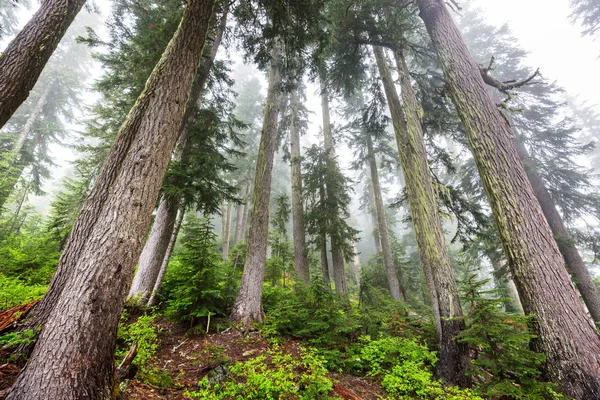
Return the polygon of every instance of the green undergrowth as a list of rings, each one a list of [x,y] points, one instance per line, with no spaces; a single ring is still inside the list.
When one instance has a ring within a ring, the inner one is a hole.
[[[6,309],[40,299],[44,295],[48,288],[46,285],[38,284],[29,284],[22,279],[16,278],[8,277],[0,273],[0,310]]]

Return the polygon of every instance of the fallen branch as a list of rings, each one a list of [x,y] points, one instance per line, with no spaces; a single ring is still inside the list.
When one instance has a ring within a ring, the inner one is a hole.
[[[128,352],[121,362],[117,369],[115,373],[117,383],[124,381],[126,379],[132,379],[137,371],[137,368],[133,365],[133,361],[137,354],[138,344],[136,340],[131,346]]]
[[[0,334],[6,330],[15,326],[17,322],[24,318],[29,311],[40,301],[38,300],[32,302],[13,307],[9,309],[0,312]]]

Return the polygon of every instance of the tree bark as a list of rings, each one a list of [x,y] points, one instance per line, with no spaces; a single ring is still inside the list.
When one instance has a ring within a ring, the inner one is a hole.
[[[240,289],[234,304],[231,319],[238,325],[244,329],[250,329],[253,322],[262,322],[263,318],[262,305],[262,291],[267,253],[272,172],[276,147],[278,117],[280,104],[282,79],[280,70],[281,58],[279,46],[276,42],[273,48],[269,76],[269,84],[264,114],[264,120],[256,166],[253,201],[248,242],[248,249]]]
[[[181,23],[147,82],[146,86],[121,129],[73,230],[48,293],[45,323],[29,360],[10,392],[7,399],[108,399],[112,397],[114,380],[114,365],[113,361],[118,323],[141,249],[172,149],[179,133],[201,52],[215,1],[189,0]]]
[[[428,164],[421,123],[417,112],[419,108],[403,58],[398,54],[398,67],[402,92],[402,105],[395,89],[389,67],[382,48],[375,46],[375,56],[383,83],[394,127],[408,198],[408,202],[424,272],[429,285],[434,284],[430,289],[433,304],[437,303],[440,318],[438,336],[440,347],[439,361],[436,368],[437,374],[448,384],[466,384],[465,370],[469,362],[466,346],[452,340],[464,327],[464,321],[455,318],[462,316],[459,294],[457,289],[439,214],[438,205],[433,182]]]
[[[223,261],[228,261],[229,248],[230,232],[231,220],[232,206],[230,202],[229,202],[223,211],[223,227],[222,232],[223,230],[222,241],[223,245],[222,250]]]
[[[331,281],[329,272],[329,268],[327,246],[327,238],[324,230],[319,236],[319,245],[321,260],[321,265],[322,273],[324,281],[330,290]],[[326,200],[326,190],[323,184],[319,189],[319,194],[322,208]]]
[[[323,119],[323,123],[324,145],[325,149],[328,153],[328,160],[329,168],[336,167],[332,132],[331,127],[329,105],[329,96],[328,91],[322,79],[321,80],[321,100]],[[348,293],[344,267],[344,257],[341,245],[335,235],[330,235],[333,270],[335,288],[337,293]],[[326,183],[327,199],[337,208],[338,202],[332,187]]]
[[[524,315],[524,311],[520,300],[516,286],[513,280],[510,276],[505,277],[505,282],[498,282],[498,279],[496,279],[496,288],[503,283],[505,284],[508,300],[504,302],[505,308],[506,311]],[[497,257],[492,256],[488,256],[493,267],[494,271],[498,272],[501,268],[501,264]]]
[[[246,208],[245,206],[249,195],[250,187],[250,173],[248,173],[247,180],[244,185],[242,203],[238,204],[236,214],[236,226],[234,235],[233,246],[237,245],[241,241],[243,241],[244,235],[244,223]]]
[[[558,247],[564,258],[567,268],[572,274],[576,285],[589,311],[591,316],[595,322],[600,322],[600,297],[593,282],[589,272],[579,253],[578,249],[574,246],[574,241],[565,225],[562,217],[557,210],[553,200],[548,191],[542,178],[533,165],[532,160],[524,144],[520,140],[515,140],[517,152],[524,165],[527,176],[533,188],[534,193],[541,207],[543,213],[549,225],[556,240]]]
[[[162,283],[163,283],[171,256],[178,237],[179,232],[182,224],[185,213],[185,205],[180,205],[179,212],[167,249],[161,264],[160,270],[153,288],[152,293],[148,301],[147,306],[152,307],[158,304],[158,294],[162,288]]]
[[[302,180],[301,167],[301,159],[300,130],[298,118],[298,89],[294,89],[291,94],[290,101],[292,112],[292,118],[290,130],[291,175],[292,191],[292,209],[295,271],[298,276],[304,283],[308,284],[310,279],[308,264],[306,256],[305,233]]]
[[[39,9],[25,26],[8,45],[0,58],[0,105],[0,129],[7,122],[17,109],[27,98],[33,88],[46,64],[70,25],[84,4],[86,0],[47,0],[42,2]]]
[[[375,199],[373,192],[373,186],[372,181],[369,190],[369,209],[368,211],[371,218],[371,222],[373,229],[372,235],[373,235],[375,250],[376,253],[380,253],[382,251],[382,247],[379,232],[377,216],[376,208]]]
[[[135,301],[141,305],[145,305],[148,301],[160,270],[161,265],[171,238],[175,223],[179,206],[179,198],[175,196],[164,195],[159,204],[149,237],[146,241],[138,262],[138,269],[129,292],[129,297],[133,297]]]
[[[418,0],[417,4],[440,60],[450,95],[462,122],[486,192],[514,281],[517,286],[525,312],[536,315],[536,347],[546,354],[548,374],[566,395],[578,399],[600,398],[600,338],[584,308],[564,266],[564,261],[516,151],[513,141],[513,132],[493,101],[480,74],[479,67],[470,54],[450,14],[441,0]]]
[[[384,207],[375,154],[371,137],[367,133],[367,153],[376,209],[378,229],[383,255],[383,260],[386,271],[390,292],[393,299],[397,300],[401,299],[400,287],[393,260],[386,220]],[[405,302],[408,299],[404,298]]]
[[[360,288],[360,257],[358,252],[357,247],[355,242],[353,242],[354,257],[353,260],[353,270],[354,272],[356,285]]]

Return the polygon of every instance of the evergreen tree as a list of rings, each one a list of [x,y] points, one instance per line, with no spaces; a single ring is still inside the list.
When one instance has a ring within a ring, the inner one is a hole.
[[[595,0],[570,0],[570,4],[572,12],[571,17],[574,21],[579,21],[584,29],[582,33],[585,35],[595,36],[600,28],[600,6]]]

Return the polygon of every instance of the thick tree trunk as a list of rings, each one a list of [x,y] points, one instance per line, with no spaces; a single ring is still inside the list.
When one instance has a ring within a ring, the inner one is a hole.
[[[80,215],[62,257],[48,293],[45,323],[29,360],[9,394],[8,399],[110,399],[113,393],[114,369],[113,361],[118,323],[135,268],[151,218],[171,152],[179,133],[212,12],[214,1],[190,0],[178,29],[148,80],[145,88],[122,127]]]
[[[566,395],[579,399],[600,398],[600,339],[590,319],[587,315],[564,265],[564,261],[513,144],[513,132],[493,101],[480,74],[479,67],[471,56],[453,20],[442,0],[418,0],[417,4],[437,52],[443,69],[449,93],[464,126],[503,245],[505,253],[525,311],[536,316],[537,347],[546,354],[549,377],[556,382]]]
[[[325,149],[328,153],[328,161],[330,169],[335,167],[335,153],[334,149],[330,118],[329,101],[329,93],[321,78],[321,100],[323,119],[323,123],[324,145]],[[335,289],[337,293],[348,293],[344,267],[344,257],[342,247],[335,235],[330,236]],[[337,209],[337,200],[334,192],[331,186],[326,183],[327,198]]]
[[[146,305],[154,287],[163,260],[172,235],[179,205],[179,198],[175,196],[164,195],[159,204],[151,231],[140,256],[138,264],[138,269],[129,292],[129,296],[134,298],[141,305]]]
[[[389,67],[382,48],[375,47],[375,55],[388,101],[394,127],[408,198],[408,202],[422,263],[428,284],[434,283],[430,289],[433,304],[437,303],[440,318],[438,336],[440,344],[439,361],[437,365],[437,373],[447,384],[462,384],[466,382],[465,372],[468,362],[467,347],[458,343],[452,339],[464,328],[464,321],[454,318],[462,316],[459,296],[444,236],[433,182],[428,164],[421,123],[417,113],[418,105],[410,80],[410,76],[400,55],[398,63],[403,102],[401,103],[393,83]],[[404,105],[404,114],[401,106]]]
[[[55,50],[66,31],[84,4],[86,0],[47,0],[42,2],[39,9],[25,26],[8,45],[0,58],[0,108],[0,129],[5,124],[17,109],[27,98],[38,79],[47,62]]]
[[[574,244],[574,241],[565,225],[562,217],[557,210],[553,200],[548,191],[542,178],[533,165],[531,158],[527,150],[522,142],[515,140],[517,152],[521,160],[524,164],[526,173],[531,184],[536,197],[540,204],[543,213],[555,237],[558,247],[564,258],[567,268],[572,274],[576,285],[589,311],[591,316],[595,322],[600,322],[600,297],[593,282],[590,274],[577,249]]]
[[[147,304],[148,307],[152,307],[158,304],[158,294],[162,288],[162,284],[164,280],[170,259],[182,224],[185,213],[185,205],[180,205],[179,211],[171,237],[165,254],[161,264],[160,270],[158,275],[150,297]]]
[[[291,94],[290,101],[292,112],[292,118],[290,130],[291,175],[292,191],[292,209],[295,271],[298,276],[304,283],[308,284],[310,279],[307,259],[306,256],[305,233],[302,180],[301,167],[300,129],[298,118],[298,89],[294,89]]]
[[[379,236],[381,240],[381,244],[383,255],[383,260],[386,272],[391,295],[393,299],[397,300],[401,299],[400,287],[393,260],[386,220],[385,212],[379,179],[375,154],[371,137],[367,135],[367,154],[376,208],[377,219]]]
[[[229,202],[223,211],[223,226],[222,245],[223,243],[222,251],[223,261],[228,261],[229,250],[230,232],[231,220],[232,208],[232,204]]]
[[[0,161],[0,214],[7,200],[13,192],[15,187],[19,180],[26,166],[21,157],[21,152],[27,139],[31,133],[42,112],[44,106],[55,81],[51,81],[43,90],[36,102],[12,147],[11,151],[3,155]],[[32,146],[31,153],[35,152],[35,146]]]
[[[267,252],[272,171],[276,146],[278,117],[280,104],[282,79],[280,69],[281,58],[279,44],[276,43],[273,48],[269,76],[269,84],[264,114],[264,120],[256,166],[252,211],[248,241],[248,249],[240,289],[234,304],[231,319],[244,329],[250,328],[253,322],[262,322],[263,317],[262,306],[262,292]]]
[[[371,218],[371,222],[373,229],[372,236],[373,234],[375,252],[379,254],[382,250],[382,247],[380,238],[377,218],[377,214],[375,201],[375,197],[373,193],[373,187],[372,182],[369,188],[369,209],[368,211]]]

